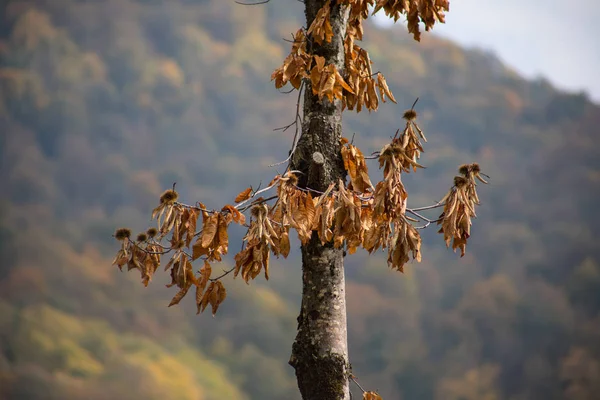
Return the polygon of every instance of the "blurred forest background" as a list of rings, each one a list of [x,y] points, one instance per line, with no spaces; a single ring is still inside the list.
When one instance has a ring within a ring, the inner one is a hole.
[[[122,225],[146,229],[160,193],[176,182],[183,200],[220,208],[245,187],[268,181],[278,172],[266,166],[286,158],[294,132],[273,132],[294,119],[296,95],[278,93],[269,77],[290,49],[286,39],[304,22],[301,2],[276,0],[264,6],[246,7],[220,0],[33,0],[0,2],[0,399],[147,399],[299,399],[292,368],[287,365],[293,341],[301,287],[298,241],[289,260],[273,260],[270,282],[258,279],[248,287],[240,280],[225,280],[229,296],[214,320],[208,313],[196,317],[193,299],[186,298],[179,307],[166,308],[174,292],[166,287],[168,274],[158,274],[149,288],[143,288],[137,273],[122,273],[109,264],[119,245],[110,235]],[[431,205],[446,192],[459,164],[477,161],[492,183],[479,189],[483,203],[464,259],[446,249],[435,227],[424,232],[423,263],[411,263],[405,275],[388,270],[384,255],[369,256],[363,251],[347,259],[350,353],[353,370],[364,386],[378,390],[385,399],[512,400],[541,399],[592,399],[600,389],[600,186],[599,107],[582,94],[559,92],[546,80],[526,81],[486,51],[467,50],[428,34],[417,44],[402,26],[387,31],[368,24],[365,44],[378,70],[384,73],[399,104],[383,104],[376,113],[345,114],[345,132],[367,153],[381,148],[402,124],[401,114],[419,96],[417,110],[429,142],[421,160],[428,168],[406,177],[410,206]],[[240,227],[232,239],[232,252],[244,233]],[[371,177],[378,180],[377,164],[371,164]]]

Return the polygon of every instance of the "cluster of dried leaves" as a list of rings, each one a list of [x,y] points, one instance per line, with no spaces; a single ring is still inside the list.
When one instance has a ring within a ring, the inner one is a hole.
[[[460,175],[454,178],[454,185],[441,201],[444,205],[444,209],[438,220],[438,225],[442,225],[438,233],[443,233],[446,244],[449,248],[451,241],[454,252],[458,247],[461,251],[461,257],[465,255],[467,240],[470,236],[471,219],[476,217],[475,210],[475,206],[480,204],[476,189],[476,179],[484,183],[488,183],[482,177],[479,165],[476,163],[459,166],[459,171]]]
[[[269,279],[270,255],[287,257],[290,251],[290,228],[296,230],[300,242],[306,244],[315,233],[323,244],[331,242],[338,248],[345,246],[352,255],[360,246],[370,253],[387,248],[389,267],[402,272],[409,259],[421,260],[421,238],[417,229],[411,222],[419,221],[407,216],[407,192],[402,182],[402,173],[409,173],[423,167],[418,163],[426,138],[416,122],[417,113],[412,108],[404,113],[406,124],[377,155],[384,178],[373,187],[363,153],[346,139],[342,139],[341,155],[350,180],[347,186],[342,180],[331,184],[324,193],[298,187],[298,179],[292,170],[275,177],[267,189],[276,188],[275,202],[271,205],[261,197],[247,203],[259,193],[249,188],[239,193],[235,200],[236,205],[226,205],[219,211],[209,210],[201,203],[191,206],[178,202],[178,196],[174,189],[165,191],[152,215],[158,221],[158,228],[152,228],[132,241],[129,229],[119,229],[114,236],[122,243],[113,264],[140,271],[144,285],[149,283],[160,264],[162,255],[172,254],[164,269],[171,272],[171,285],[180,288],[169,305],[178,304],[192,287],[196,286],[196,302],[199,314],[210,304],[214,315],[227,294],[220,279],[231,272],[248,283],[264,271],[265,278]],[[448,10],[448,0],[329,0],[319,11],[308,30],[298,30],[294,37],[291,52],[272,76],[278,89],[288,83],[299,90],[304,79],[311,81],[312,94],[332,102],[340,99],[344,108],[376,110],[380,99],[396,102],[382,74],[372,72],[371,61],[367,52],[354,42],[363,38],[363,21],[369,16],[369,7],[374,5],[374,13],[381,9],[396,20],[404,13],[408,19],[410,32],[419,40],[419,20],[429,30],[437,20],[443,22],[444,12]],[[475,206],[479,204],[475,179],[485,182],[477,164],[461,166],[452,188],[437,206],[444,207],[442,215],[433,222],[413,212],[428,224],[434,222],[440,223],[446,244],[464,255]],[[343,74],[332,64],[327,65],[324,57],[312,54],[312,46],[331,42],[334,33],[330,19],[331,9],[337,5],[349,5],[350,13],[344,42],[345,70]],[[247,227],[243,249],[234,257],[235,266],[217,277],[212,277],[211,263],[219,262],[228,251],[228,227],[233,222]],[[192,261],[203,259],[203,266],[195,273]],[[242,212],[249,209],[252,213],[248,225]],[[162,239],[171,234],[168,245],[161,244]]]
[[[287,257],[290,251],[290,228],[295,230],[301,243],[306,244],[315,233],[323,244],[331,242],[337,248],[344,247],[352,255],[360,246],[371,253],[380,249],[388,249],[388,266],[401,272],[410,259],[421,261],[421,238],[417,228],[411,223],[420,221],[406,216],[408,194],[402,182],[402,174],[423,168],[418,162],[423,149],[424,134],[416,122],[417,114],[412,108],[403,114],[406,124],[376,156],[384,177],[373,187],[365,158],[361,150],[344,138],[341,142],[341,155],[350,180],[347,186],[342,180],[331,184],[325,192],[299,187],[294,170],[276,176],[265,190],[276,189],[277,194],[270,199],[254,198],[258,193],[249,188],[238,194],[235,199],[236,206],[227,204],[219,211],[209,210],[201,203],[191,206],[178,202],[178,194],[173,190],[165,191],[152,215],[158,222],[158,228],[151,228],[132,241],[129,229],[119,229],[114,236],[122,243],[114,262],[121,269],[123,265],[140,271],[144,285],[148,284],[161,262],[161,255],[172,254],[164,270],[170,270],[171,283],[166,285],[180,288],[169,305],[178,304],[194,285],[198,312],[202,312],[210,303],[214,315],[227,294],[220,279],[231,272],[248,283],[262,273],[269,280],[270,255]],[[436,222],[440,225],[446,244],[454,249],[461,248],[461,257],[465,251],[475,207],[479,202],[476,190],[476,179],[486,183],[477,164],[462,165],[452,187],[440,203],[431,207],[444,207],[443,213],[435,222],[422,217],[426,223]],[[228,227],[233,222],[247,227],[243,249],[234,257],[235,266],[218,277],[212,278],[211,263],[220,262],[229,249]],[[202,268],[195,273],[192,262],[199,259],[204,261]],[[240,210],[250,210],[250,221],[246,225],[246,218]],[[170,234],[167,245],[160,242]],[[267,200],[275,200],[270,206]]]
[[[330,42],[333,37],[333,32],[330,17],[331,8],[336,4],[329,0],[319,11],[307,31],[300,30],[294,35],[294,39],[290,53],[279,68],[274,71],[271,77],[277,88],[281,88],[289,81],[294,88],[299,89],[303,78],[310,79],[313,95],[318,96],[320,100],[326,98],[331,102],[341,99],[343,107],[360,112],[364,107],[371,111],[377,109],[379,104],[378,92],[381,99],[385,103],[385,97],[396,102],[382,74],[372,72],[371,61],[367,52],[354,43],[355,39],[362,40],[363,31],[362,21],[368,17],[368,6],[374,4],[373,0],[367,1],[352,0],[348,1],[337,0],[337,4],[345,3],[351,5],[351,13],[348,23],[346,35],[344,39],[345,55],[344,75],[332,64],[325,65],[325,59],[317,55],[311,55],[308,49],[310,43],[314,42],[319,45]]]
[[[369,7],[374,6],[373,14],[383,9],[385,13],[396,21],[403,15],[407,16],[409,32],[419,41],[420,37],[419,23],[423,22],[427,31],[433,27],[436,21],[444,22],[444,13],[449,7],[449,0],[329,0],[322,7],[306,32],[301,29],[295,34],[291,50],[281,66],[273,72],[271,79],[275,81],[275,86],[280,89],[289,81],[294,88],[299,89],[304,78],[310,79],[313,94],[321,100],[325,97],[332,103],[335,99],[342,101],[343,108],[360,112],[364,107],[370,111],[378,109],[380,98],[384,103],[386,97],[396,103],[384,77],[380,72],[373,73],[368,52],[356,44],[356,40],[362,40],[364,31],[362,22],[369,17]],[[331,8],[337,5],[349,5],[350,13],[346,28],[346,34],[344,38],[345,60],[344,71],[340,73],[334,64],[325,65],[325,58],[310,54],[309,44],[314,42],[318,45],[331,42],[334,34],[330,18]]]
[[[208,212],[203,204],[190,206],[177,202],[178,194],[174,189],[163,192],[160,198],[160,204],[153,210],[152,217],[158,220],[158,229],[152,228],[138,235],[137,240],[131,240],[131,230],[124,228],[117,230],[114,237],[122,242],[114,262],[121,270],[124,264],[128,266],[128,270],[137,269],[141,272],[143,284],[147,286],[161,262],[161,255],[172,254],[164,269],[170,271],[171,281],[166,287],[177,286],[179,290],[168,306],[177,305],[194,285],[196,289],[196,301],[199,314],[210,304],[214,315],[226,296],[225,288],[219,280],[211,278],[211,262],[222,261],[222,256],[228,253],[228,226],[232,221],[241,224],[245,224],[245,216],[231,205],[227,205],[219,212]],[[204,264],[198,273],[194,273],[192,262],[200,258],[204,259]],[[168,246],[161,243],[161,239],[165,238],[171,232]],[[197,226],[201,214],[202,229],[197,232]]]
[[[426,32],[432,29],[436,21],[443,23],[445,22],[445,12],[449,11],[449,0],[377,0],[373,14],[383,9],[386,15],[397,21],[402,15],[406,16],[408,23],[408,31],[413,34],[415,40],[420,41],[420,35],[419,22],[424,23]]]
[[[309,76],[308,72],[313,61],[313,57],[307,52],[307,42],[305,33],[303,29],[299,29],[294,36],[291,52],[286,58],[281,66],[272,73],[271,80],[275,80],[275,85],[278,90],[289,82],[296,89],[300,88],[303,78],[308,78]]]
[[[407,126],[400,136],[396,135],[391,142],[383,147],[379,154],[379,165],[383,170],[383,180],[379,182],[375,188],[373,199],[373,209],[371,221],[367,223],[368,229],[362,246],[371,253],[380,248],[388,248],[388,265],[394,269],[403,272],[404,265],[412,258],[420,262],[421,258],[420,248],[421,244],[421,238],[417,230],[407,219],[406,212],[408,194],[402,182],[401,175],[422,166],[416,162],[423,150],[417,137],[415,136],[413,126],[420,132],[420,128],[415,124],[416,112],[409,110],[403,115],[407,122]]]
[[[325,192],[299,187],[294,170],[276,176],[266,189],[258,191],[248,188],[236,196],[234,205],[225,205],[220,211],[209,210],[201,203],[192,206],[178,202],[178,195],[174,188],[163,193],[151,216],[158,221],[158,227],[149,229],[132,240],[129,228],[118,229],[114,236],[122,243],[113,262],[121,269],[126,264],[128,270],[136,269],[140,271],[143,283],[146,287],[161,264],[161,256],[171,254],[164,269],[170,271],[171,281],[166,287],[176,286],[180,288],[168,306],[178,304],[195,285],[197,314],[211,305],[213,316],[228,294],[220,279],[232,272],[248,283],[264,271],[265,279],[269,279],[270,255],[288,257],[290,250],[290,228],[296,230],[300,242],[305,245],[315,233],[322,243],[332,243],[337,248],[345,246],[351,255],[360,247],[371,253],[380,249],[388,249],[388,266],[401,272],[410,259],[421,261],[421,238],[417,229],[411,222],[439,223],[447,246],[465,252],[475,207],[479,204],[475,179],[485,183],[478,164],[462,165],[448,194],[436,205],[420,209],[445,207],[438,220],[432,221],[407,208],[408,194],[402,182],[402,173],[409,173],[423,167],[418,163],[426,138],[416,122],[417,113],[412,108],[404,113],[406,124],[377,155],[384,178],[373,187],[363,152],[346,139],[341,141],[341,155],[350,180],[347,186],[342,180],[330,185]],[[364,108],[370,111],[378,110],[379,100],[396,102],[382,73],[372,71],[372,62],[367,51],[355,43],[363,39],[363,21],[369,17],[369,7],[374,7],[373,14],[382,10],[396,21],[405,14],[409,31],[418,42],[420,38],[419,22],[429,31],[437,21],[444,22],[444,13],[449,7],[449,0],[328,0],[318,12],[309,29],[299,29],[294,36],[291,50],[281,66],[271,74],[277,89],[289,83],[299,91],[304,82],[310,83],[312,94],[330,102],[341,101],[342,107],[359,112]],[[331,15],[332,8],[341,5],[348,6],[350,10],[344,41],[344,71],[339,71],[335,64],[326,64],[325,58],[313,53],[314,48],[330,43],[334,36]],[[229,241],[228,228],[232,222],[247,227],[242,250],[234,256],[235,266],[213,278],[211,263],[218,262],[228,253]],[[277,195],[267,199],[260,197],[253,200],[258,194],[276,187]],[[363,391],[363,400],[382,400],[377,392]],[[194,272],[193,261],[203,260],[202,268]],[[250,210],[250,220],[248,224],[242,211]],[[407,216],[407,211],[420,218],[416,220]],[[170,234],[167,244],[161,243]]]

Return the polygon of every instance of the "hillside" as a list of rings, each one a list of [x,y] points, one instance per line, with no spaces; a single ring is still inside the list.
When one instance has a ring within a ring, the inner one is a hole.
[[[213,208],[230,201],[242,188],[268,181],[278,172],[267,166],[286,157],[294,133],[272,130],[293,121],[296,97],[276,91],[269,77],[288,52],[290,34],[301,24],[301,3],[274,1],[265,6],[243,7],[227,0],[14,0],[0,7],[0,378],[0,399],[184,399],[298,399],[293,369],[287,365],[295,332],[301,287],[298,242],[288,260],[273,260],[270,282],[258,279],[248,287],[240,280],[226,280],[229,296],[214,319],[207,315],[196,316],[192,298],[175,307],[166,307],[173,294],[167,274],[157,276],[147,289],[140,284],[138,275],[109,266],[118,245],[111,236],[120,225],[144,230],[160,193],[175,182],[185,202],[201,201]],[[403,28],[384,31],[368,25],[365,44],[377,70],[383,71],[399,105],[384,103],[376,113],[344,114],[346,134],[367,152],[380,149],[402,124],[401,113],[419,97],[417,108],[428,143],[421,161],[428,168],[406,177],[410,205],[430,205],[444,194],[459,163],[478,161],[492,183],[479,189],[482,202],[465,258],[448,251],[434,228],[424,232],[423,263],[411,263],[404,276],[388,269],[383,254],[369,257],[364,251],[347,259],[350,355],[353,371],[364,385],[377,389],[385,399],[550,399],[590,400],[600,388],[600,223],[600,148],[597,144],[600,108],[584,95],[556,91],[547,80],[527,81],[484,50],[466,50],[429,34],[416,44]],[[232,244],[240,241],[244,231],[233,231]]]

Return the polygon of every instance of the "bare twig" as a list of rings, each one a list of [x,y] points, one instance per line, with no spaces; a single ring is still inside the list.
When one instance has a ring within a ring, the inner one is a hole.
[[[367,391],[359,384],[354,375],[350,375],[349,378],[352,382],[354,382],[363,393],[364,393]]]
[[[372,155],[364,157],[366,159],[376,159],[380,157],[380,152],[378,151],[376,151],[372,153],[370,154]]]
[[[240,209],[241,206],[245,204],[249,201],[255,197],[259,194],[267,191],[275,187],[279,179],[276,179],[274,183],[269,186],[257,191],[249,198],[241,202],[234,206],[236,209]]]
[[[304,88],[304,82],[302,82],[298,90],[298,94],[296,108],[296,113],[294,121],[290,124],[284,127],[273,129],[276,130],[281,130],[285,131],[294,124],[295,126],[295,133],[293,139],[292,147],[287,158],[285,160],[269,165],[269,167],[277,166],[285,163],[289,161],[293,155],[296,149],[299,139],[299,133],[301,130],[301,123],[300,108],[301,98],[302,92]]]
[[[286,91],[282,91],[278,89],[280,93],[284,94],[288,94],[292,92],[294,92],[292,91],[296,89],[293,86],[292,88]]]
[[[419,100],[419,98],[418,96],[411,107],[411,110],[413,110]]]
[[[419,218],[423,221],[428,222],[429,222],[430,224],[431,220],[414,211],[415,210],[406,209],[406,212],[411,214]]]
[[[203,211],[209,213],[217,213],[217,211],[215,210],[211,210],[197,206],[194,206],[187,204],[179,202],[174,203],[177,205],[179,205],[185,208],[193,209]]]
[[[275,199],[279,198],[277,197],[279,196],[275,195],[262,200],[263,201],[251,203],[239,209],[240,212],[244,212],[251,207],[257,204],[261,204],[269,201]]]
[[[139,250],[147,254],[152,255],[162,255],[167,254],[173,250],[175,250],[171,247],[165,247],[157,243],[157,245],[158,245],[164,249],[166,250],[157,252],[153,251],[150,251],[146,249],[143,248],[137,244],[130,241],[131,246],[135,247]]]
[[[236,267],[235,266],[228,270],[225,270],[222,274],[214,278],[209,278],[210,281],[213,282],[218,280],[226,276],[235,270]]]

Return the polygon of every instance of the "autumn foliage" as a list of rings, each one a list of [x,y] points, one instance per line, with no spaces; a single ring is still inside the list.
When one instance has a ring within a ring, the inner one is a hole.
[[[370,111],[378,110],[379,100],[386,102],[385,97],[396,103],[384,77],[380,72],[373,72],[369,53],[354,42],[363,38],[363,28],[362,23],[368,16],[369,6],[375,6],[373,14],[383,9],[386,15],[397,21],[403,13],[407,16],[408,28],[416,40],[420,40],[419,22],[425,23],[425,30],[431,30],[436,20],[444,23],[444,11],[448,11],[450,1],[444,0],[377,0],[329,0],[319,11],[306,33],[301,29],[296,32],[290,53],[279,68],[274,71],[271,77],[275,82],[276,87],[280,88],[289,82],[295,89],[299,89],[303,78],[310,79],[313,94],[321,98],[326,97],[331,103],[335,99],[342,100],[343,107],[360,112],[364,107]],[[330,18],[332,3],[350,5],[350,15],[344,40],[345,70],[343,74],[332,64],[326,65],[323,56],[309,54],[311,40],[319,44],[332,41],[333,34]]]
[[[294,228],[290,232],[291,251],[287,259],[270,254],[268,282],[261,273],[248,287],[232,272],[221,280],[228,295],[217,311],[218,321],[208,322],[212,307],[207,301],[204,315],[196,317],[194,284],[179,305],[166,308],[180,287],[165,288],[171,273],[163,270],[173,253],[160,255],[160,264],[145,288],[139,272],[109,266],[122,244],[110,236],[121,226],[132,228],[116,235],[143,244],[150,237],[169,248],[170,234],[159,240],[157,220],[149,220],[162,192],[177,181],[178,201],[219,211],[246,187],[249,195],[267,186],[273,175],[285,172],[285,165],[265,169],[263,164],[284,161],[293,135],[271,129],[292,122],[298,92],[268,87],[270,76],[290,52],[292,37],[299,27],[302,2],[274,0],[262,6],[241,6],[232,1],[103,1],[8,1],[2,13],[0,92],[4,133],[0,150],[3,160],[0,233],[6,251],[0,278],[0,398],[112,398],[155,400],[167,398],[299,399],[294,368],[286,368],[302,290],[299,242]],[[354,42],[369,51],[373,73],[381,72],[399,105],[381,102],[372,115],[345,113],[343,133],[364,156],[373,188],[383,177],[374,151],[389,143],[397,128],[405,129],[402,113],[419,96],[416,121],[427,137],[416,173],[400,175],[408,193],[406,218],[418,219],[411,210],[435,221],[420,233],[422,262],[409,261],[402,275],[386,267],[387,249],[370,254],[362,249],[343,259],[351,364],[360,384],[388,399],[445,399],[595,397],[600,381],[600,323],[599,186],[597,132],[600,110],[584,93],[565,93],[544,79],[526,80],[487,51],[464,50],[454,42],[427,35],[421,23],[422,46],[405,30],[379,28],[365,22],[363,40]],[[484,185],[476,178],[479,200],[464,259],[444,248],[437,220],[445,207],[419,211],[419,206],[435,205],[453,185],[456,166],[478,160],[482,172],[493,174],[493,185]],[[222,262],[192,261],[194,273],[216,278],[232,267],[248,227],[229,223],[229,249]],[[361,391],[350,382],[354,400],[362,399]],[[276,187],[253,198],[276,195]],[[242,211],[249,226],[253,211]],[[312,92],[305,78],[303,95]],[[428,223],[408,221],[418,229]],[[199,211],[196,233],[203,227]],[[308,176],[295,174],[302,183]]]
[[[352,141],[342,137],[340,145],[340,156],[349,179],[332,182],[324,192],[298,184],[300,172],[287,168],[284,173],[276,175],[267,187],[259,190],[245,189],[236,196],[233,203],[224,205],[220,210],[207,208],[202,202],[191,205],[180,202],[174,187],[164,192],[152,214],[158,225],[132,241],[129,229],[120,229],[114,235],[122,243],[113,264],[140,271],[143,283],[147,285],[160,265],[162,256],[170,254],[165,270],[170,270],[171,282],[168,286],[177,286],[178,290],[168,306],[178,304],[194,286],[198,314],[211,305],[213,316],[228,295],[221,279],[231,273],[248,283],[262,274],[268,281],[271,256],[288,256],[290,251],[290,230],[294,229],[300,242],[305,246],[315,235],[322,244],[329,243],[352,254],[360,247],[371,253],[386,249],[389,268],[402,272],[411,259],[420,262],[422,257],[420,230],[434,223],[439,224],[446,244],[464,255],[476,206],[480,203],[476,191],[476,179],[485,183],[478,164],[462,165],[447,195],[438,203],[416,209],[407,208],[408,194],[401,177],[424,167],[419,163],[426,137],[417,122],[417,113],[413,106],[402,115],[406,123],[383,148],[367,157]],[[369,15],[369,7],[374,7],[374,13],[382,10],[395,20],[406,14],[409,30],[416,40],[420,39],[419,22],[423,23],[428,31],[436,21],[442,21],[449,2],[442,0],[385,1],[365,0],[328,0],[320,9],[308,29],[300,29],[294,34],[290,53],[271,76],[277,89],[289,84],[300,93],[305,84],[321,102],[341,102],[342,109],[375,111],[386,98],[397,103],[382,73],[374,72],[368,52],[357,44],[363,37],[363,22]],[[349,7],[349,16],[343,41],[344,65],[342,70],[311,50],[314,44],[325,45],[333,40],[334,34],[331,18],[332,7],[340,5]],[[234,257],[235,265],[220,275],[213,276],[213,264],[222,260],[229,250],[229,228],[232,223],[247,227],[242,248]],[[382,178],[374,185],[369,175],[367,158],[377,159]],[[440,217],[432,220],[421,215],[420,211],[444,207]],[[381,399],[377,393],[364,391],[364,399]],[[195,272],[193,262],[202,259],[202,267]],[[276,192],[270,198],[260,196],[267,191]],[[249,219],[243,214],[249,210]]]
[[[360,246],[370,253],[387,248],[389,267],[401,272],[411,259],[421,262],[421,240],[419,229],[424,227],[414,226],[412,222],[432,222],[407,207],[408,193],[402,182],[402,174],[423,168],[417,161],[423,151],[421,140],[426,139],[416,122],[416,112],[412,109],[405,112],[406,127],[376,154],[383,179],[374,186],[371,182],[365,157],[360,149],[346,139],[342,139],[341,155],[350,180],[347,184],[341,180],[331,184],[325,192],[298,186],[297,171],[288,171],[284,174],[275,176],[267,188],[256,191],[249,187],[236,195],[234,205],[228,204],[220,210],[208,210],[204,204],[187,205],[178,201],[178,194],[172,189],[165,191],[152,215],[158,221],[158,229],[152,228],[132,241],[129,229],[120,229],[114,235],[122,243],[114,262],[119,268],[138,269],[146,286],[161,263],[161,256],[172,253],[164,269],[170,271],[171,283],[167,286],[177,286],[179,290],[169,305],[176,305],[195,286],[198,312],[202,312],[210,304],[214,314],[227,295],[220,278],[232,272],[248,283],[262,273],[268,280],[270,255],[287,257],[290,251],[290,229],[295,230],[300,242],[305,245],[315,234],[323,244],[330,242],[337,248],[344,247],[352,255]],[[425,208],[443,207],[444,211],[435,222],[440,224],[446,245],[465,253],[475,206],[479,204],[475,179],[484,182],[478,164],[462,165],[450,191],[439,203]],[[235,266],[220,277],[212,277],[211,263],[222,261],[222,257],[228,253],[229,243],[228,228],[232,222],[247,227],[243,249],[234,256]],[[199,259],[203,260],[203,267],[195,273],[192,262]],[[257,195],[273,189],[277,194],[267,199]],[[245,211],[250,211],[250,220],[246,223]],[[168,244],[161,241],[170,235]],[[418,218],[410,217],[407,212]]]

